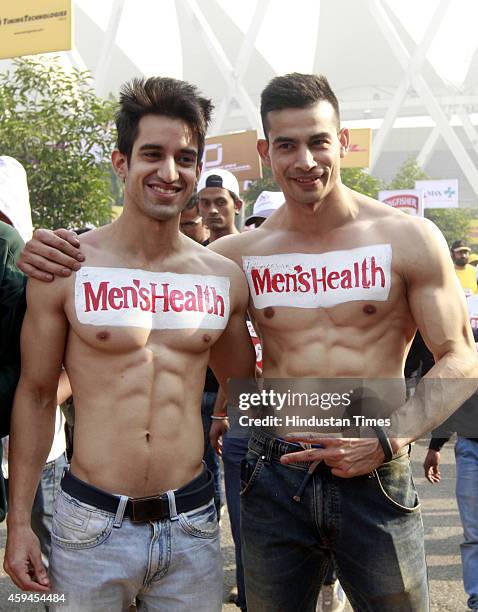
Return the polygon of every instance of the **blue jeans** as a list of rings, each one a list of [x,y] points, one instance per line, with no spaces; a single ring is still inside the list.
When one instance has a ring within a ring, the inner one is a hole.
[[[240,516],[240,483],[241,463],[247,453],[248,445],[248,438],[243,438],[233,437],[226,433],[223,438],[222,456],[224,468],[224,475],[226,494],[226,498],[232,534],[235,547],[236,575],[236,580],[238,592],[237,606],[243,610],[246,610],[246,602],[244,582],[244,572],[241,555]]]
[[[223,495],[221,481],[220,464],[217,455],[209,440],[209,433],[211,426],[211,417],[216,399],[218,393],[210,392],[204,392],[202,397],[201,410],[204,438],[204,450],[203,459],[207,467],[213,475],[215,492],[214,497],[214,501],[218,518],[219,521]]]
[[[335,477],[325,464],[319,464],[299,503],[293,499],[306,473],[307,464],[281,465],[279,459],[283,453],[297,450],[297,446],[286,443],[259,432],[254,432],[249,443],[249,451],[243,466],[242,508],[241,513],[242,547],[248,608],[249,612],[312,612],[331,559],[334,563],[338,578],[354,610],[365,612],[426,612],[429,608],[426,567],[420,506],[412,478],[408,453],[403,451],[389,463],[383,465],[369,475],[347,479]]]
[[[463,578],[465,590],[469,597],[468,602],[469,608],[478,609],[478,442],[459,436],[455,446],[456,468],[456,496],[464,533],[464,542],[460,545],[461,551]]]
[[[222,604],[222,563],[219,541],[219,529],[213,499],[206,505],[170,519],[133,524],[128,517],[116,519],[115,515],[79,501],[61,490],[56,497],[52,531],[52,549],[50,561],[50,576],[54,592],[66,594],[68,605],[49,607],[60,612],[111,612],[128,611],[130,604],[137,598],[138,610],[153,612],[185,612],[191,610],[202,612],[220,612]]]
[[[68,465],[64,453],[55,460],[45,464],[37,491],[33,503],[31,521],[32,529],[39,539],[44,564],[48,569],[48,561],[51,549],[51,532],[53,516],[53,510],[54,500],[59,489],[60,483],[64,468]]]

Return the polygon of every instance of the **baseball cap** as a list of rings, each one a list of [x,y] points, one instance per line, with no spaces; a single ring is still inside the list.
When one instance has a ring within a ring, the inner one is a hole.
[[[253,207],[253,213],[245,221],[246,226],[253,224],[259,219],[266,219],[284,203],[285,199],[282,192],[262,191],[256,200]]]
[[[469,248],[464,240],[457,240],[452,243],[451,250],[454,251],[471,251],[471,249]]]
[[[239,184],[233,173],[223,169],[213,169],[205,172],[200,176],[197,188],[198,193],[202,190],[208,187],[216,187],[223,188],[233,193],[237,197],[239,197]]]

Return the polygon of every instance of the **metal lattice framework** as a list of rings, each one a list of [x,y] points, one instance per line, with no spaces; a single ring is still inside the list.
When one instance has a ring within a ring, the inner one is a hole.
[[[463,19],[467,18],[466,3],[461,0],[429,0],[428,23],[420,40],[415,41],[392,9],[388,0],[314,0],[314,56],[309,58],[311,70],[326,74],[339,98],[343,123],[349,124],[366,119],[374,129],[371,172],[389,180],[404,160],[415,155],[420,165],[434,178],[459,178],[462,205],[476,205],[478,201],[478,54],[476,48],[466,77],[460,87],[445,81],[429,61],[428,53],[450,10],[463,10]],[[251,17],[247,29],[241,30],[219,0],[175,0],[161,15],[163,28],[174,22],[179,27],[182,58],[182,72],[173,76],[194,82],[215,101],[216,113],[211,135],[244,129],[261,129],[259,114],[260,90],[277,72],[258,49],[262,27],[282,0],[248,0]],[[133,3],[140,12],[142,3],[135,0],[112,0],[106,27],[102,29],[81,7],[81,0],[76,0],[76,49],[67,56],[72,65],[92,70],[97,91],[102,96],[117,92],[122,81],[144,74],[141,66],[131,60],[118,43],[117,39],[127,3]],[[310,10],[312,0],[295,0],[290,11]],[[421,117],[423,121],[412,127],[398,128],[397,124],[413,117]],[[297,31],[287,37],[292,52]],[[158,57],[158,74],[163,69]]]

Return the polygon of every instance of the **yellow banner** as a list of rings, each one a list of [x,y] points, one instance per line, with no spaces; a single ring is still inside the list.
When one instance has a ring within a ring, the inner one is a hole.
[[[371,154],[372,132],[371,128],[353,128],[349,130],[350,134],[350,139],[349,150],[345,158],[341,160],[341,168],[369,168],[371,164]]]
[[[72,46],[72,0],[0,0],[0,60],[25,55],[70,50]]]

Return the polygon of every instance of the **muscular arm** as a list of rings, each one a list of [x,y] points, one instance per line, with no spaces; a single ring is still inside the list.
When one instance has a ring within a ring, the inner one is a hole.
[[[411,313],[426,344],[435,357],[435,364],[422,379],[416,389],[415,395],[396,412],[396,432],[403,441],[391,443],[396,448],[418,438],[441,423],[452,413],[475,391],[478,377],[478,361],[464,296],[455,274],[444,239],[432,223],[426,223],[422,229],[422,239],[426,249],[409,268],[407,275],[408,299]]]
[[[10,490],[8,522],[8,535],[5,568],[17,585],[24,590],[46,590],[49,584],[42,564],[38,541],[31,530],[30,523],[31,510],[36,489],[53,440],[58,385],[68,326],[63,310],[61,287],[30,281],[27,288],[27,309],[21,334],[22,370],[14,401],[10,446]]]

